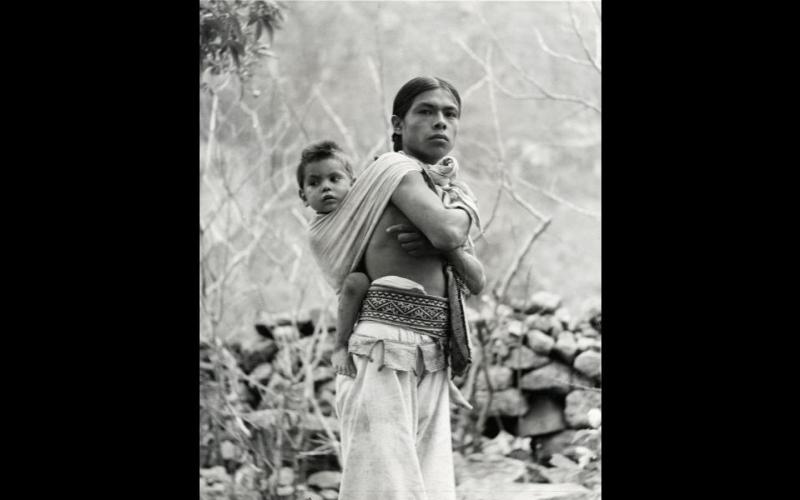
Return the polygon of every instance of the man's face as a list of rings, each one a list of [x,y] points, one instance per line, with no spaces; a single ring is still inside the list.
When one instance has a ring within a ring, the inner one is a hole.
[[[335,158],[329,158],[307,164],[304,173],[304,182],[303,187],[300,191],[300,197],[313,209],[319,213],[329,213],[337,208],[351,187],[352,179],[345,169],[341,161]]]
[[[457,103],[450,92],[444,89],[434,89],[418,95],[409,110],[404,117],[392,116],[394,132],[402,136],[403,151],[428,164],[435,164],[450,152],[454,146],[458,128],[460,112]]]

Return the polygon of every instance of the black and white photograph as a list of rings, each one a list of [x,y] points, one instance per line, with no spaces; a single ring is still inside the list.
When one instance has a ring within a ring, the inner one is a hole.
[[[199,0],[199,493],[201,499],[287,500],[600,500],[602,492],[601,263],[602,3],[597,1],[412,1]]]

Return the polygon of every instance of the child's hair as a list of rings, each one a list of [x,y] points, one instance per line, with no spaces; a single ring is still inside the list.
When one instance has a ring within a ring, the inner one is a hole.
[[[398,92],[394,100],[392,114],[397,116],[403,119],[418,95],[431,90],[443,89],[451,93],[457,103],[459,117],[461,113],[461,101],[459,93],[452,84],[443,79],[436,77],[416,77],[404,84]],[[394,151],[400,151],[402,148],[402,136],[393,132],[392,137]]]
[[[301,159],[296,171],[297,181],[301,190],[304,186],[304,180],[305,168],[308,164],[327,159],[332,158],[339,160],[342,164],[347,174],[348,174],[352,180],[354,176],[350,162],[340,147],[333,141],[325,140],[310,145],[301,151]]]

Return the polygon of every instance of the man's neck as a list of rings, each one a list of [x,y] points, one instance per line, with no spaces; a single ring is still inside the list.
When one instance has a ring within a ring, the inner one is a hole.
[[[419,158],[408,152],[404,150],[399,151],[409,157],[414,159],[426,166],[434,165],[441,161],[444,157],[437,159],[431,163]]]

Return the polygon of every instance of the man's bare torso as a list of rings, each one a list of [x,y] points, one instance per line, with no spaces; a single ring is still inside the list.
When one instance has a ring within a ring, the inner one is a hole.
[[[441,259],[437,256],[429,256],[415,257],[410,255],[402,249],[395,234],[386,233],[387,228],[396,224],[406,224],[413,225],[398,208],[390,202],[382,214],[377,226],[371,237],[366,250],[364,259],[368,276],[373,280],[384,276],[391,275],[407,278],[421,284],[429,295],[446,296],[445,282]]]

